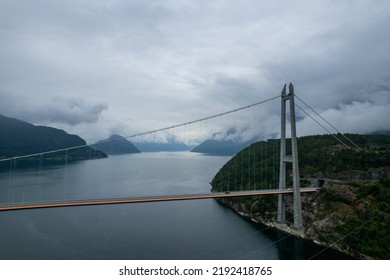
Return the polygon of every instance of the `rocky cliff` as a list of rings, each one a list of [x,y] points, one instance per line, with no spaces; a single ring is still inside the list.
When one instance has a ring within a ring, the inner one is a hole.
[[[379,181],[352,183],[329,183],[316,194],[302,194],[302,210],[304,225],[304,231],[296,231],[291,222],[284,226],[276,222],[277,196],[260,197],[249,199],[219,200],[219,202],[230,207],[240,215],[254,222],[266,225],[286,232],[293,235],[310,240],[325,247],[330,247],[357,258],[372,259],[390,259],[390,178],[383,178]],[[292,223],[292,197],[287,195],[287,217]]]

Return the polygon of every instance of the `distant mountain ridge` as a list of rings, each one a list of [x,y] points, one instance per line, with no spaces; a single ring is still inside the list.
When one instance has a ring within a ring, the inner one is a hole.
[[[230,140],[217,140],[209,139],[211,140],[206,140],[192,150],[191,152],[218,155],[227,155],[225,156],[233,155],[237,153],[251,143],[251,141],[243,142],[238,142]]]
[[[93,148],[101,151],[109,155],[131,154],[136,153],[140,153],[140,150],[129,141],[121,136],[116,134],[112,134],[107,140],[100,141],[97,143],[92,145]]]
[[[0,140],[0,158],[5,158],[45,152],[73,147],[86,145],[85,140],[78,136],[69,134],[62,130],[50,127],[33,125],[33,124],[16,119],[7,117],[0,114],[0,129],[1,133]],[[79,160],[93,158],[103,158],[108,156],[87,146],[76,150],[69,151],[68,156],[68,160]],[[66,156],[57,154],[49,154],[45,155],[45,158],[55,157],[58,158]]]
[[[370,134],[372,135],[386,135],[390,136],[390,130],[386,131],[377,131]]]
[[[189,151],[190,149],[187,145],[183,143],[175,142],[171,141],[171,142],[164,143],[144,142],[133,142],[134,145],[142,152],[166,152],[173,151],[171,152],[178,151]]]

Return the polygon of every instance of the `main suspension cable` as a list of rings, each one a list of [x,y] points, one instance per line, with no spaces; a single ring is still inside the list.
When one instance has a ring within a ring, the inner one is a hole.
[[[349,138],[341,132],[334,126],[318,113],[310,106],[295,94],[295,98],[296,96],[298,100],[299,100],[305,105],[320,118],[336,131],[340,134],[353,145],[357,148],[357,149],[362,150],[360,147]]]
[[[125,139],[133,138],[147,135],[172,129],[189,125],[212,119],[240,111],[256,106],[263,104],[276,99],[280,97],[280,95],[275,96],[252,104],[235,109],[224,112],[195,120],[191,121],[158,129],[135,134],[124,137],[113,138],[101,141],[96,142],[91,144],[86,144],[65,148],[48,151],[44,152],[34,153],[26,155],[11,157],[3,159],[0,159],[0,162],[5,161],[24,158],[44,155],[53,153],[73,150],[86,147],[118,140]]]
[[[298,108],[314,121],[319,125],[331,135],[342,144],[347,148],[350,149],[352,148],[350,147],[340,139],[333,133],[330,131],[320,123],[308,113],[298,105],[296,104],[294,105]]]

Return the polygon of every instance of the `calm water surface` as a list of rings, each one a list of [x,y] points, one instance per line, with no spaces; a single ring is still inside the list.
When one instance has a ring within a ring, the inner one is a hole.
[[[308,259],[322,249],[309,242],[287,236],[282,233],[245,221],[229,209],[220,205],[213,199],[203,200],[75,207],[0,212],[0,259]],[[33,170],[17,169],[15,173],[11,172],[0,173],[0,204],[23,203],[35,201],[174,194],[201,193],[210,192],[210,182],[215,174],[229,158],[183,152],[179,153],[147,153],[110,157],[106,159],[85,161],[62,166],[50,167],[43,164],[43,168],[37,167]],[[343,259],[348,257],[331,250],[327,250],[316,258],[326,259]]]

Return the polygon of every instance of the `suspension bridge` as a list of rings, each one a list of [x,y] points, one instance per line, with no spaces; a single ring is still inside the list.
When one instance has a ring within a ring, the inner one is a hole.
[[[279,165],[279,178],[278,185],[274,185],[267,189],[239,191],[231,191],[227,190],[222,192],[214,192],[194,194],[151,196],[137,196],[96,198],[82,199],[71,199],[36,201],[25,201],[25,200],[14,202],[11,197],[7,203],[0,203],[0,211],[23,210],[29,209],[78,206],[99,205],[131,203],[141,203],[167,201],[190,200],[218,198],[224,198],[269,195],[278,195],[278,199],[277,220],[281,223],[286,223],[286,214],[285,195],[293,195],[294,225],[297,229],[303,228],[302,216],[301,193],[312,193],[318,191],[316,186],[300,188],[300,176],[299,171],[295,107],[297,107],[310,117],[313,117],[295,103],[295,98],[294,87],[290,83],[288,94],[286,84],[280,95],[246,106],[222,113],[179,124],[132,135],[123,138],[129,139],[174,129],[206,121],[248,109],[277,99],[281,99],[281,119]],[[69,151],[80,149],[90,145],[89,144],[77,146],[45,152],[19,156],[0,160],[1,161],[9,161],[11,167],[17,160],[41,156],[52,153],[66,152],[66,159]],[[286,138],[287,118],[289,121],[291,132],[291,154],[287,154],[287,144],[288,139]],[[291,187],[286,186],[286,179],[288,175],[286,171],[287,165],[292,165],[292,178],[293,183]],[[343,145],[348,146],[344,141],[335,136]],[[303,104],[307,106],[316,113],[311,107],[306,104],[303,100],[299,99]],[[9,178],[11,186],[12,175],[10,174]],[[289,110],[287,110],[287,103],[289,103]],[[109,139],[110,142],[118,139]],[[320,115],[317,115],[325,121]]]

